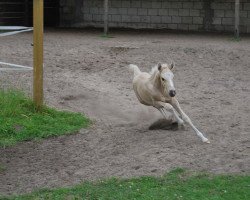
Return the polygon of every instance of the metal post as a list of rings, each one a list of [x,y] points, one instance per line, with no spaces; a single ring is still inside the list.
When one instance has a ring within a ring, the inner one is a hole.
[[[33,44],[34,42],[33,51],[33,63],[34,67],[33,74],[33,98],[34,102],[38,109],[43,105],[43,6],[43,0],[33,0],[33,25],[34,29],[33,36]]]
[[[234,34],[236,38],[239,38],[239,8],[240,0],[235,0],[235,29]]]
[[[107,36],[108,34],[108,0],[104,0],[104,18],[103,16],[104,22],[104,35]]]

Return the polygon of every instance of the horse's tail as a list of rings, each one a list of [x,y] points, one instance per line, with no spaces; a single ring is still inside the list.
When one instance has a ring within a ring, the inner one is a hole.
[[[139,67],[133,64],[130,64],[129,66],[129,70],[134,73],[134,77],[140,74],[141,72],[139,68],[137,68]]]

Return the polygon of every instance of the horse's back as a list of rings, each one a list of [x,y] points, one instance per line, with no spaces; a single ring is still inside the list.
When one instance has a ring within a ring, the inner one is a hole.
[[[145,82],[147,82],[149,80],[150,76],[151,75],[145,72],[141,72],[141,73],[134,77],[133,82],[140,83],[138,84]]]
[[[139,76],[134,77],[133,84],[133,88],[138,99],[142,104],[147,105],[151,105],[151,103],[149,103],[151,99],[150,94],[148,94],[148,87],[147,89],[149,78],[151,77],[150,74],[146,73],[147,72],[143,72],[138,75]]]

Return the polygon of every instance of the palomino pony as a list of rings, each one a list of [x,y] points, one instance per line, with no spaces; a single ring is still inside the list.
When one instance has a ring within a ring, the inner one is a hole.
[[[129,66],[130,70],[134,73],[133,84],[133,88],[138,99],[141,103],[148,106],[152,106],[159,110],[166,120],[168,117],[167,110],[170,110],[175,117],[177,121],[179,126],[183,125],[184,121],[189,124],[196,133],[201,139],[204,143],[210,143],[210,141],[195,127],[190,119],[184,112],[181,108],[178,101],[176,97],[175,98],[176,93],[173,81],[174,76],[172,70],[174,68],[174,64],[172,62],[170,65],[166,64],[158,64],[157,66],[153,67],[150,73],[142,72],[140,70],[136,65],[130,64]]]

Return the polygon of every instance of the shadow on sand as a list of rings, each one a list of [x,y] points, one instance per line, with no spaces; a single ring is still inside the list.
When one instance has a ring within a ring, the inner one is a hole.
[[[176,122],[171,121],[173,120],[159,119],[149,126],[149,130],[171,130],[175,131],[178,130],[178,123]]]

